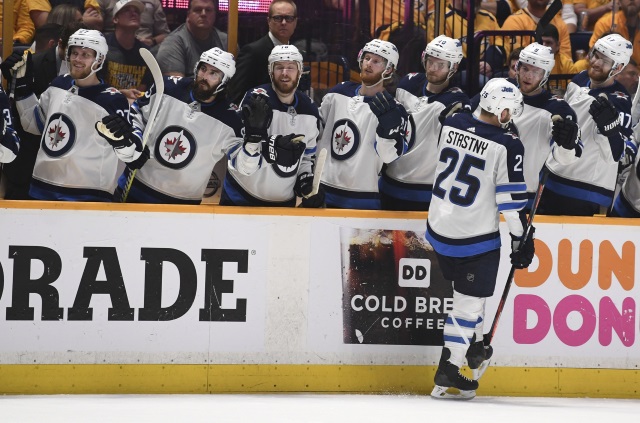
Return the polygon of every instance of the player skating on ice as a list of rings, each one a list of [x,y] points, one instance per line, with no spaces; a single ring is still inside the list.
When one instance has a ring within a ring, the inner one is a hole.
[[[464,376],[459,372],[466,358],[471,367],[478,367],[488,358],[482,340],[485,302],[494,292],[499,264],[501,243],[499,230],[500,212],[505,217],[512,240],[511,263],[518,268],[527,268],[533,257],[533,227],[529,236],[522,244],[525,225],[518,212],[526,205],[526,188],[523,172],[524,148],[518,136],[506,129],[512,117],[521,115],[523,107],[522,94],[514,85],[501,77],[487,82],[480,95],[480,114],[478,118],[468,113],[458,113],[445,119],[439,141],[433,196],[427,222],[426,238],[434,248],[444,277],[453,282],[453,305],[444,325],[444,345],[435,379],[435,386],[431,395],[437,398],[473,398],[479,383]],[[459,394],[448,392],[449,388],[460,390]]]
[[[405,108],[411,117],[407,153],[383,168],[379,183],[382,209],[389,210],[428,210],[432,194],[433,181],[436,164],[437,141],[441,125],[439,119],[441,114],[445,115],[453,109],[469,107],[469,98],[460,88],[450,85],[450,79],[454,76],[463,57],[461,41],[441,35],[430,42],[422,53],[422,62],[426,73],[412,73],[402,78],[396,92],[396,98]]]
[[[344,82],[332,88],[324,97],[319,111],[326,124],[318,147],[326,148],[329,154],[322,177],[322,185],[326,191],[326,207],[364,209],[380,209],[378,182],[380,171],[384,163],[391,163],[407,151],[407,134],[408,116],[405,110],[384,87],[386,81],[391,78],[399,60],[399,54],[396,46],[386,41],[375,39],[365,45],[358,55],[362,84],[351,82]]]
[[[30,53],[25,56],[15,53],[3,64],[13,71],[18,112],[25,131],[38,135],[42,134],[40,149],[37,155],[29,195],[34,198],[44,200],[111,201],[118,174],[118,158],[111,145],[96,133],[93,124],[109,114],[117,114],[126,119],[129,112],[129,102],[118,90],[103,83],[96,75],[103,65],[108,49],[105,38],[99,31],[82,29],[75,32],[69,39],[66,56],[70,66],[69,74],[57,77],[39,99],[33,93],[34,71]],[[139,155],[141,150],[130,154]]]
[[[303,57],[294,45],[282,45],[274,47],[268,58],[268,70],[272,83],[261,85],[247,92],[241,104],[241,111],[246,131],[244,148],[257,158],[261,157],[259,169],[250,175],[240,172],[238,159],[234,157],[229,161],[220,202],[221,205],[267,206],[295,206],[297,197],[302,197],[302,207],[322,207],[324,203],[324,195],[322,191],[311,197],[312,183],[314,176],[313,161],[316,154],[316,142],[320,132],[321,124],[317,107],[307,95],[297,89],[302,74],[303,64]]]

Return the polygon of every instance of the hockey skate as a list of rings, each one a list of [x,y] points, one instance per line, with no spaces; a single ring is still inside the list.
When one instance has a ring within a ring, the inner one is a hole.
[[[476,380],[472,380],[461,374],[459,367],[448,361],[450,354],[449,348],[443,348],[443,352],[434,380],[435,386],[431,392],[431,396],[438,399],[462,399],[466,400],[474,398],[476,394],[475,390],[480,386]],[[451,392],[450,387],[460,392],[459,393]]]
[[[479,341],[471,344],[467,351],[466,356],[469,368],[472,369],[474,380],[479,380],[488,368],[493,352],[493,348],[489,345],[485,346],[483,341]]]

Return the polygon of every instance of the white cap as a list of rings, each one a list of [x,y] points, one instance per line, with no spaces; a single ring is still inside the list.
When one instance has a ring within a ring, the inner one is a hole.
[[[127,6],[133,6],[137,8],[140,13],[143,13],[144,9],[144,5],[141,1],[137,0],[118,0],[114,5],[112,10],[113,10],[112,16],[113,14],[114,18],[123,7]]]

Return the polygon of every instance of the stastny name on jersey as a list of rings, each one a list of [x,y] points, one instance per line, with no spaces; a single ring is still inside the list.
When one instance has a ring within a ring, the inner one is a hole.
[[[486,151],[488,147],[488,142],[479,139],[469,135],[468,133],[463,133],[452,130],[448,134],[445,143],[462,148],[474,153],[484,156]]]

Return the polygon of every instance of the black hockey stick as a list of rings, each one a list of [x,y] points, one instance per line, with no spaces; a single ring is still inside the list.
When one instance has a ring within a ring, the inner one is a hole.
[[[516,269],[516,267],[512,265],[506,282],[505,287],[496,312],[490,331],[483,336],[484,345],[490,345],[491,342],[494,336],[510,290]],[[550,172],[545,166],[542,170],[542,174],[540,180],[529,215],[526,228],[521,239],[520,246],[524,246],[525,241],[529,235],[538,207],[540,199]]]
[[[563,7],[562,0],[554,0],[540,19],[536,27],[535,34],[535,41],[542,44],[542,35],[545,29],[553,19],[556,15]]]

